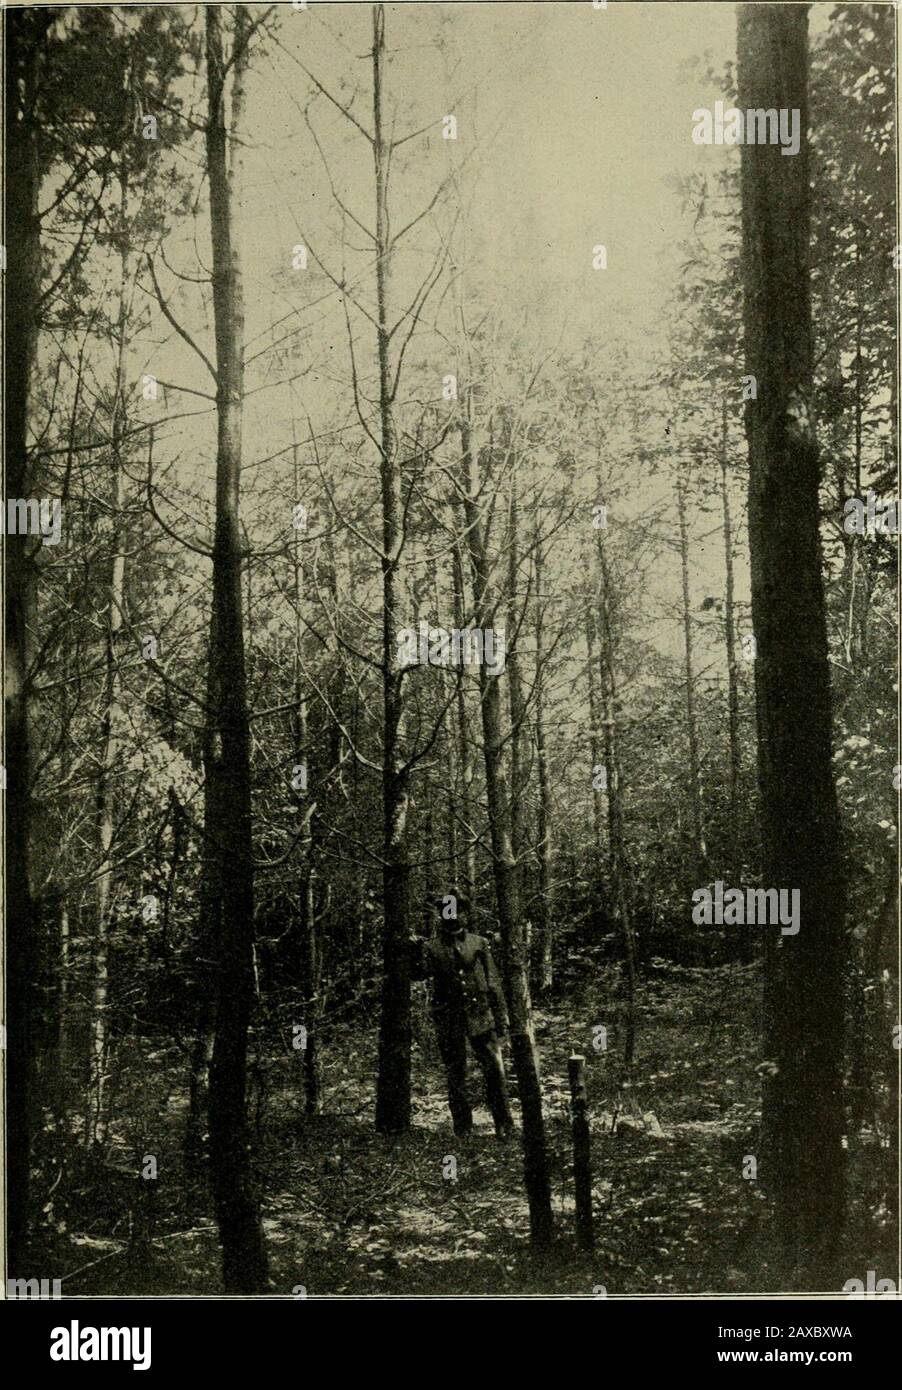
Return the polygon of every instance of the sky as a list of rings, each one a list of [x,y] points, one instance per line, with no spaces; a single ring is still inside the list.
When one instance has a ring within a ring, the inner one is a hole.
[[[385,123],[396,137],[424,129],[395,153],[392,171],[395,228],[425,208],[439,183],[456,167],[467,210],[455,243],[475,282],[474,301],[494,298],[513,321],[527,310],[538,349],[623,338],[642,361],[660,335],[665,301],[676,279],[679,241],[691,230],[692,213],[681,213],[676,180],[738,157],[737,150],[693,143],[693,111],[724,96],[701,77],[707,69],[719,73],[735,54],[735,6],[722,3],[611,3],[603,10],[579,3],[394,4],[386,7]],[[371,147],[325,95],[310,103],[315,79],[368,128],[372,123],[372,6],[309,0],[307,11],[280,4],[268,35],[255,46],[248,80],[244,143],[244,204],[238,223],[243,240],[246,311],[245,517],[253,525],[255,480],[271,481],[278,451],[287,465],[293,414],[298,437],[334,424],[336,397],[348,400],[349,366],[344,305],[317,260],[339,279],[347,273],[371,308],[372,262],[364,235],[351,226],[350,250],[342,246],[329,179],[355,218],[373,224],[373,180]],[[133,370],[204,392],[211,388],[203,365],[163,323],[154,348],[140,342]],[[179,451],[179,469],[194,468],[199,494],[212,496],[213,418],[210,411],[160,434],[159,457]],[[402,307],[429,266],[450,214],[438,210],[413,229],[396,261],[394,299]],[[671,616],[677,557],[665,546],[650,581],[648,637],[662,650],[675,650],[680,636]],[[206,186],[201,184],[196,221],[182,223],[165,247],[168,264],[189,277],[210,266]],[[178,317],[212,351],[212,326],[208,289],[178,281],[159,266],[159,277]],[[716,535],[693,549],[693,582],[700,596],[722,589],[722,547]],[[372,391],[372,327],[355,312],[363,384]],[[198,134],[179,157],[198,183],[203,168],[203,142]],[[204,408],[201,400],[169,391],[157,410]],[[205,95],[202,70],[184,92],[202,119]],[[312,248],[307,272],[292,269],[292,252],[299,243]],[[457,140],[441,139],[442,119],[452,112],[458,120]],[[435,340],[435,382],[452,366]],[[649,485],[638,479],[634,507],[649,507]],[[606,247],[606,270],[593,270],[593,248]],[[739,565],[739,598],[745,597],[744,567]]]
[[[386,110],[395,135],[432,127],[397,152],[392,169],[395,227],[426,207],[439,182],[457,167],[468,209],[455,241],[479,286],[477,298],[491,294],[511,316],[529,309],[548,342],[624,337],[644,352],[661,327],[663,304],[677,276],[677,245],[692,227],[692,214],[681,214],[675,180],[737,157],[737,150],[695,145],[691,112],[723,95],[689,73],[696,59],[718,71],[735,53],[735,13],[731,4],[610,4],[604,11],[579,3],[400,4],[387,6]],[[292,373],[264,349],[273,341],[301,348],[294,370],[303,369],[303,343],[308,340],[347,378],[346,326],[340,296],[317,265],[317,257],[337,279],[349,268],[365,299],[372,285],[371,256],[340,247],[325,161],[336,189],[354,216],[373,225],[373,178],[369,145],[322,94],[309,106],[310,73],[342,103],[357,88],[351,111],[371,126],[371,5],[310,2],[305,12],[280,5],[274,31],[256,50],[248,84],[243,213],[249,388],[257,386],[261,428],[291,406],[286,392],[277,398],[271,383]],[[396,263],[395,299],[402,306],[431,261],[438,231],[449,224],[438,212],[414,229]],[[204,195],[195,226],[185,225],[167,249],[167,260],[186,275],[197,272],[197,249],[209,261]],[[159,377],[205,390],[204,372],[171,335],[164,335]],[[179,310],[209,333],[209,310],[195,289],[168,280]],[[299,243],[312,248],[308,272],[291,272],[292,249]],[[441,140],[442,117],[457,115],[457,141]],[[606,247],[606,270],[593,269],[593,251]],[[307,379],[306,405],[315,417],[318,403]],[[320,142],[323,158],[315,151],[305,109]],[[365,246],[365,237],[352,227],[350,241]],[[436,359],[437,379],[449,365]]]
[[[435,135],[409,146],[424,191],[452,153],[479,189],[470,215],[483,273],[527,301],[534,297],[536,284],[546,281],[568,288],[568,310],[576,306],[590,324],[594,306],[620,305],[638,334],[656,322],[672,249],[682,230],[673,181],[735,155],[735,151],[693,144],[692,111],[723,94],[688,76],[689,63],[707,51],[716,70],[734,56],[735,7],[725,4],[611,4],[604,11],[579,3],[397,5],[387,6],[387,105],[398,110],[397,130],[411,130],[456,110],[460,128],[453,152]],[[268,44],[249,99],[269,137],[256,169],[249,159],[249,179],[268,195],[271,224],[261,243],[283,248],[311,218],[304,202],[303,163],[310,141],[294,99],[303,101],[301,62],[333,91],[346,76],[362,84],[361,117],[368,116],[370,5],[314,3],[305,11],[284,10],[277,44]],[[332,142],[343,119],[321,99],[315,120],[343,183],[355,212],[368,213],[372,195],[366,147],[357,135]],[[607,273],[592,270],[592,248],[600,243],[607,249]],[[296,172],[299,201],[285,205]],[[444,35],[443,55],[434,43],[438,30]]]
[[[739,158],[736,148],[696,145],[692,112],[725,96],[702,76],[735,60],[735,6],[724,3],[613,3],[597,11],[589,0],[566,3],[391,4],[386,7],[385,119],[392,135],[413,135],[395,154],[392,173],[395,228],[425,209],[437,186],[456,168],[467,208],[454,245],[478,288],[473,298],[501,302],[512,321],[529,309],[539,346],[624,339],[641,361],[660,338],[666,299],[676,281],[679,243],[692,229],[693,211],[681,212],[677,181]],[[315,79],[365,126],[371,126],[372,5],[310,1],[306,11],[282,4],[252,54],[243,144],[245,199],[238,223],[243,242],[247,317],[246,514],[254,516],[253,484],[272,454],[290,447],[292,413],[317,429],[334,422],[336,398],[348,399],[349,365],[344,306],[318,259],[339,279],[347,275],[371,307],[372,259],[364,234],[352,227],[343,247],[329,181],[361,223],[373,225],[372,155],[369,145],[321,91],[311,105]],[[197,220],[182,222],[165,248],[170,265],[189,277],[210,266],[202,138],[198,133],[178,157],[199,188]],[[208,393],[206,370],[167,326],[158,322],[155,345],[137,342],[132,370]],[[402,307],[429,265],[451,214],[440,207],[411,231],[397,260],[394,299]],[[209,289],[178,281],[159,266],[159,277],[180,320],[212,352]],[[213,416],[209,409],[159,444],[212,478]],[[722,588],[722,545],[717,535],[693,547],[693,584],[700,598]],[[665,548],[651,584],[651,601],[673,599],[675,557]],[[355,312],[363,378],[373,371],[372,327]],[[202,70],[184,91],[201,119],[206,105]],[[204,407],[197,398],[169,392],[157,409]],[[292,252],[301,243],[314,251],[307,272],[292,269]],[[678,637],[671,617],[663,617],[657,644],[669,649]],[[442,118],[453,113],[458,121],[457,140],[441,139]],[[435,339],[435,382],[452,366]],[[592,269],[593,247],[606,247],[606,270]],[[812,29],[823,23],[831,5],[814,5]],[[745,566],[738,573],[740,600],[746,596]]]

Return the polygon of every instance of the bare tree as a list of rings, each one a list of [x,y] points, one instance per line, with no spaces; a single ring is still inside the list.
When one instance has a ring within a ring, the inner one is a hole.
[[[223,1253],[224,1286],[228,1293],[262,1292],[267,1286],[267,1265],[258,1200],[253,1188],[246,1129],[248,1028],[253,1000],[254,873],[251,828],[250,735],[247,703],[241,575],[240,486],[243,387],[244,317],[240,243],[235,221],[241,205],[242,146],[240,137],[250,29],[247,7],[236,6],[233,48],[228,66],[224,58],[220,10],[210,5],[205,10],[208,107],[206,142],[210,197],[218,420],[213,585],[207,700],[205,823],[206,872],[213,876],[218,921],[216,1014],[209,1083],[210,1173]],[[226,126],[225,93],[228,69],[232,72],[230,130]]]
[[[697,874],[704,875],[707,864],[707,851],[704,831],[698,722],[695,687],[694,644],[689,579],[689,551],[690,543],[687,511],[689,478],[685,464],[677,467],[675,482],[675,492],[679,531],[679,544],[681,567],[681,610],[684,646],[685,708],[688,754],[689,794],[693,840]]]
[[[596,553],[597,561],[595,599],[590,620],[598,644],[598,683],[604,756],[611,895],[620,931],[626,992],[626,1023],[624,1043],[624,1064],[627,1071],[632,1068],[635,1049],[637,962],[635,935],[632,920],[624,830],[623,790],[621,772],[615,599],[603,530],[600,526],[596,531]],[[589,655],[592,660],[592,631],[590,627]]]
[[[542,1250],[551,1242],[552,1230],[550,1187],[542,1098],[528,974],[528,958],[513,841],[510,783],[504,760],[505,735],[499,678],[483,665],[479,667],[486,790],[491,835],[493,871],[502,943],[502,959],[511,1023],[511,1046],[520,1099],[523,1129],[524,1177],[530,1216],[532,1246]],[[499,604],[498,587],[493,578],[481,498],[479,471],[469,415],[473,393],[466,391],[460,421],[463,474],[459,484],[463,499],[473,583],[475,625],[485,631],[494,627]]]

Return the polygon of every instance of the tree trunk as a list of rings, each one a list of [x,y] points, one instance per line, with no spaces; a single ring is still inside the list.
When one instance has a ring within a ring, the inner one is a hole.
[[[478,922],[475,898],[476,876],[476,844],[473,829],[473,787],[474,765],[468,726],[467,695],[467,671],[464,667],[459,674],[456,691],[456,739],[458,758],[460,793],[459,807],[463,833],[465,837],[462,857],[464,890],[470,903],[471,922]],[[459,631],[465,627],[467,609],[464,562],[461,543],[455,538],[453,552],[454,602],[454,625]],[[453,735],[450,744],[455,742]]]
[[[506,607],[506,661],[510,722],[510,805],[511,835],[517,896],[522,911],[525,903],[526,797],[523,754],[526,729],[526,702],[523,691],[523,677],[519,652],[519,630],[521,618],[518,601],[520,557],[519,548],[519,502],[515,460],[510,457],[509,427],[505,427],[503,438],[506,464],[510,469],[508,531],[508,561]],[[529,917],[527,912],[524,921],[527,954],[531,951]]]
[[[599,781],[599,769],[604,770],[602,759],[603,734],[599,704],[596,629],[596,617],[591,604],[587,601],[585,617],[587,652],[587,674],[590,727],[589,737],[592,773],[593,847],[593,905],[592,918],[596,928],[600,930],[603,914],[601,909],[603,885],[604,793]]]
[[[534,533],[535,625],[536,657],[535,713],[535,736],[538,780],[537,847],[539,873],[536,917],[535,958],[534,976],[539,993],[550,990],[553,983],[553,949],[552,812],[545,728],[545,653],[543,600],[544,558],[538,523]]]
[[[571,1116],[576,1234],[578,1248],[591,1251],[594,1247],[594,1226],[592,1204],[591,1139],[585,1071],[585,1057],[573,1053],[568,1060],[568,1072],[571,1100]]]
[[[251,817],[250,742],[247,702],[241,582],[240,497],[244,317],[241,262],[233,220],[240,199],[241,145],[235,137],[242,116],[249,26],[246,7],[236,6],[232,68],[231,153],[226,129],[224,94],[226,76],[219,9],[212,5],[205,9],[208,92],[207,161],[210,195],[218,423],[213,584],[207,715],[211,737],[205,808],[205,838],[208,858],[213,859],[214,889],[219,899],[218,988],[209,1086],[210,1172],[223,1255],[224,1286],[227,1293],[258,1293],[267,1289],[267,1264],[258,1200],[252,1183],[247,1132],[247,1064],[248,1030],[254,991],[253,952],[254,894]]]
[[[401,586],[400,565],[403,542],[403,509],[401,470],[393,412],[393,385],[390,355],[389,297],[391,262],[388,204],[388,152],[382,126],[382,90],[385,41],[383,5],[373,6],[373,72],[374,154],[376,197],[376,273],[381,451],[380,465],[383,533],[382,577],[383,583],[383,927],[382,956],[383,972],[375,1126],[380,1133],[401,1133],[409,1129],[411,1108],[411,968],[409,951],[407,902],[409,871],[406,838],[409,786],[400,746],[404,673],[397,660],[395,642]]]
[[[305,598],[305,574],[301,551],[301,538],[298,532],[292,551],[292,569],[294,629],[291,731],[296,765],[305,769],[306,786],[296,792],[297,813],[301,821],[305,861],[300,878],[299,922],[300,926],[300,966],[306,1035],[303,1056],[304,1111],[308,1114],[319,1114],[321,1102],[321,1076],[319,1052],[319,1025],[321,1009],[321,949],[316,908],[316,871],[314,865],[317,849],[314,815],[319,798],[325,795],[326,778],[314,780],[308,728],[307,702],[303,674],[303,638],[304,628],[302,608]],[[294,438],[293,449],[294,502],[299,504],[301,487],[297,442]]]
[[[488,674],[485,662],[479,667],[486,785],[497,906],[502,942],[502,960],[510,1016],[512,1053],[521,1106],[525,1185],[529,1209],[531,1242],[536,1250],[546,1249],[553,1238],[549,1171],[537,1053],[535,1044],[528,976],[528,963],[512,840],[509,790],[503,764],[504,734],[499,676]],[[473,580],[475,625],[485,630],[494,626],[494,604],[489,575],[487,540],[479,507],[477,471],[468,419],[461,420],[461,440],[464,468],[464,505]]]
[[[685,702],[689,763],[689,798],[691,810],[696,871],[701,880],[707,874],[707,852],[704,835],[697,712],[695,706],[693,643],[689,580],[689,541],[686,508],[686,478],[678,471],[676,482],[676,496],[680,541],[682,589],[682,615],[684,638],[684,663],[686,687]]]
[[[207,1129],[209,1100],[209,1071],[212,1058],[214,1009],[212,1001],[206,996],[201,1001],[190,1057],[188,1091],[189,1102],[183,1151],[186,1184],[192,1196],[197,1199],[204,1190],[205,1158],[204,1137]],[[218,934],[211,939],[217,941]]]
[[[729,496],[729,479],[727,453],[728,433],[727,400],[725,394],[722,403],[722,427],[720,461],[725,567],[724,631],[727,663],[728,687],[728,727],[730,774],[730,835],[734,868],[738,870],[735,847],[739,845],[739,802],[741,767],[741,749],[739,735],[739,692],[736,644],[732,523]]]
[[[804,142],[797,157],[784,158],[777,146],[745,145],[742,150],[743,257],[746,370],[757,379],[757,397],[747,408],[750,469],[749,513],[762,831],[764,885],[800,891],[800,931],[791,937],[765,926],[765,1060],[773,1066],[763,1093],[764,1172],[773,1195],[777,1232],[789,1288],[830,1289],[841,1275],[835,1261],[845,1214],[845,1179],[842,1147],[844,1032],[843,1000],[845,883],[840,854],[840,825],[831,764],[831,704],[819,520],[818,451],[812,416],[812,335],[809,275],[809,165],[807,135],[807,6],[747,5],[739,6],[739,107],[799,109]]]
[[[103,1147],[107,1131],[106,1078],[110,1063],[108,1026],[109,940],[114,906],[112,849],[115,821],[115,780],[121,752],[121,719],[120,642],[124,615],[127,542],[124,532],[124,446],[127,427],[125,367],[129,318],[130,258],[128,234],[122,239],[117,335],[117,360],[111,423],[111,481],[110,486],[111,552],[104,645],[104,677],[99,766],[96,799],[99,868],[97,882],[95,934],[93,944],[88,1104],[85,1140],[91,1146]],[[124,168],[120,172],[120,215],[123,227],[127,227],[129,180]]]
[[[320,1114],[322,1099],[322,1083],[319,1042],[322,1013],[322,955],[316,908],[316,872],[312,868],[307,871],[303,887],[302,932],[302,972],[304,1007],[304,1024],[306,1031],[304,1054],[304,1081],[305,1113]]]
[[[599,595],[597,615],[600,657],[600,685],[604,757],[606,768],[609,852],[611,892],[620,928],[626,990],[626,1022],[624,1042],[624,1066],[628,1073],[634,1062],[637,970],[636,947],[629,897],[623,823],[623,808],[619,758],[617,680],[613,607],[609,568],[600,530],[596,541],[599,570]]]
[[[28,678],[35,578],[29,551],[34,542],[25,535],[6,535],[4,544],[6,789],[4,815],[7,942],[5,999],[7,1015],[6,1092],[7,1272],[17,1277],[22,1271],[28,1220],[29,1174],[33,1114],[36,915],[31,874],[31,751]],[[30,383],[36,350],[41,276],[40,232],[37,212],[41,170],[35,102],[46,35],[58,11],[9,10],[4,21],[5,53],[4,107],[6,142],[4,245],[8,248],[8,268],[4,277],[5,345],[5,462],[7,498],[28,496],[27,430]]]
[[[864,365],[862,349],[863,319],[861,267],[860,225],[855,226],[855,344],[854,371],[855,392],[854,403],[854,461],[853,465],[854,495],[859,498],[862,494],[862,457],[864,401]],[[851,670],[855,671],[860,664],[862,655],[862,638],[866,628],[866,607],[858,601],[859,581],[864,579],[863,548],[860,544],[860,538],[854,530],[849,536],[848,554],[850,563],[849,600],[846,646],[847,659]]]

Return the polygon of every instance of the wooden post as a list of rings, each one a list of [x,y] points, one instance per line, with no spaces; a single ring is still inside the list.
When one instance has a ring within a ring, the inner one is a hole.
[[[575,1199],[575,1213],[577,1244],[581,1249],[590,1250],[594,1248],[594,1233],[592,1207],[592,1184],[589,1123],[587,1109],[587,1097],[585,1077],[585,1058],[581,1055],[574,1054],[569,1057],[568,1069],[571,1097],[571,1118],[573,1142],[573,1164]]]

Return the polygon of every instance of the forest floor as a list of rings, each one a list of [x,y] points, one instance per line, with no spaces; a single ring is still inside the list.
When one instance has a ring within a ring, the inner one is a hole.
[[[623,1006],[606,971],[599,986],[537,1010],[556,1229],[556,1247],[540,1261],[530,1256],[519,1138],[499,1143],[483,1103],[477,1065],[470,1065],[476,1129],[467,1140],[453,1137],[442,1075],[423,997],[415,999],[414,1128],[401,1139],[378,1136],[372,1124],[376,1037],[371,1024],[334,1026],[324,1046],[324,1114],[304,1116],[296,1053],[267,1059],[265,1073],[258,1066],[251,1108],[273,1293],[283,1295],[551,1294],[568,1295],[766,1292],[772,1287],[760,1234],[766,1202],[756,1181],[742,1177],[755,1150],[758,981],[756,967],[682,968],[660,961],[639,986],[636,1060],[632,1083],[624,1087],[619,1057]],[[136,1249],[133,1177],[120,1197],[115,1185],[50,1199],[32,1263],[63,1277],[64,1294],[214,1294],[221,1291],[219,1247],[210,1207],[188,1201],[180,1174],[186,1105],[184,1061],[144,1045],[126,1067],[129,1095],[119,1094],[120,1113],[147,1117],[118,1138],[110,1172],[133,1171],[148,1153],[156,1157],[151,1241]],[[567,1060],[573,1050],[586,1056],[591,1119],[596,1245],[593,1255],[577,1251],[574,1240]],[[873,1148],[864,1157],[850,1229],[849,1278],[892,1267],[888,1219],[881,1220]],[[592,1047],[599,1024],[607,1027],[607,1050]],[[456,1180],[446,1177],[449,1156],[456,1159]]]

